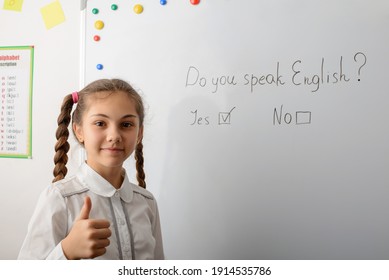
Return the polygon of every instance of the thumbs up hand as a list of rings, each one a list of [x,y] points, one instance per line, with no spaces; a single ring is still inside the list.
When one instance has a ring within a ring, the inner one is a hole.
[[[108,220],[102,219],[89,219],[89,215],[92,207],[91,199],[87,196],[84,200],[84,204],[79,215],[75,221],[73,226],[67,237],[62,240],[62,248],[67,259],[83,259],[94,258],[105,254],[106,248],[110,243],[109,238],[111,235],[111,230],[109,229],[110,223]]]
[[[78,218],[76,219],[78,220],[89,219],[89,215],[92,207],[92,203],[90,197],[86,196],[84,199],[84,204],[81,210]]]

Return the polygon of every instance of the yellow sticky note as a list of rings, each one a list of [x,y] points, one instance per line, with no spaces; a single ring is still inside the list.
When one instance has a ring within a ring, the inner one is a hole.
[[[49,29],[64,22],[65,18],[63,10],[61,5],[59,1],[55,1],[41,8],[41,14],[45,24],[46,28]]]
[[[3,10],[19,11],[19,13],[22,9],[23,4],[23,0],[4,0]]]

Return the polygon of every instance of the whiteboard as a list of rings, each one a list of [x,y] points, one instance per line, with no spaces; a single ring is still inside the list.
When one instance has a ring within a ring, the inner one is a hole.
[[[339,0],[245,0],[241,1],[223,0],[201,1],[199,5],[192,5],[189,1],[169,1],[165,6],[156,1],[142,1],[143,14],[134,13],[134,1],[115,1],[119,9],[111,10],[111,3],[104,0],[88,1],[81,11],[85,17],[82,62],[85,83],[100,78],[123,78],[130,82],[143,96],[147,105],[147,116],[144,141],[147,188],[155,194],[159,204],[166,257],[170,259],[387,259],[389,255],[389,171],[389,119],[387,82],[389,65],[387,28],[389,24],[389,2],[385,0],[363,1]],[[95,29],[96,20],[104,21],[104,29]],[[125,166],[132,172],[134,163],[130,160]],[[96,35],[101,36],[98,42],[92,38]],[[96,14],[91,12],[95,7],[100,11]]]

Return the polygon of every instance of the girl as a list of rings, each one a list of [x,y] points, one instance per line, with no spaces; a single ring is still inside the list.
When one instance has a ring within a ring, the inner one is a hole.
[[[58,128],[56,134],[54,179],[52,185],[41,194],[35,211],[29,224],[28,232],[19,254],[19,259],[164,259],[159,215],[156,201],[152,194],[146,190],[142,146],[144,109],[141,97],[128,83],[117,79],[110,80],[102,79],[91,83],[78,93],[69,94],[64,99],[58,121]],[[78,141],[86,149],[87,159],[74,176],[65,179],[66,173],[67,153],[69,149],[68,137],[69,135],[68,126],[71,120],[73,131]],[[129,182],[127,175],[122,166],[124,161],[135,151],[138,186]],[[77,102],[77,105],[71,118],[72,107]]]

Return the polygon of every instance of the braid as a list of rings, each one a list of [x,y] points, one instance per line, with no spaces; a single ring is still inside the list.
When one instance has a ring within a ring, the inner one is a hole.
[[[137,178],[139,186],[146,188],[145,176],[144,167],[143,147],[142,141],[137,145],[135,152],[136,167],[137,173]]]
[[[69,150],[70,146],[68,142],[69,133],[68,126],[71,120],[71,114],[72,108],[74,103],[73,102],[72,95],[67,95],[64,99],[63,103],[61,107],[61,112],[57,120],[58,126],[56,133],[56,137],[57,141],[55,145],[55,153],[54,160],[55,166],[53,172],[54,177],[53,182],[63,179],[67,175],[67,170],[66,166],[68,159],[67,153]]]

